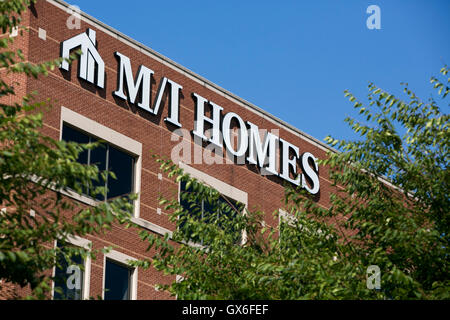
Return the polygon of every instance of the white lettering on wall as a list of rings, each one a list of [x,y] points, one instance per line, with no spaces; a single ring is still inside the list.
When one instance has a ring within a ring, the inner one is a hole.
[[[103,89],[105,80],[105,64],[98,52],[96,46],[96,32],[89,28],[87,31],[62,42],[61,45],[61,52],[60,56],[65,59],[69,59],[70,55],[70,51],[80,46],[82,53],[79,61],[79,72],[78,76],[82,79],[94,84]],[[60,66],[61,69],[68,71],[70,66],[68,60],[63,60]],[[95,83],[95,76],[97,77],[97,81]],[[97,70],[95,67],[97,64]]]
[[[259,167],[263,168],[268,172],[275,175],[278,175],[276,168],[276,142],[279,138],[266,130],[263,143],[261,139],[258,126],[248,121],[246,122],[249,126],[249,141],[248,154],[247,161],[252,164],[258,165]],[[268,165],[266,167],[267,161]]]
[[[280,177],[296,185],[300,185],[300,175],[297,175],[297,161],[299,157],[299,148],[285,140],[280,138],[280,142],[282,143],[282,169]],[[292,168],[295,179],[290,178],[290,168]],[[291,149],[296,154],[291,158],[289,157]]]
[[[142,65],[139,67],[136,79],[134,81],[130,59],[126,56],[116,51],[115,54],[119,59],[118,82],[118,88],[113,94],[116,96],[125,100],[128,98],[129,102],[134,104],[140,88],[142,93],[141,101],[137,103],[139,107],[152,113],[154,112],[150,107],[151,83],[151,76],[155,73],[152,70]],[[128,97],[124,92],[124,80],[125,78],[128,93]]]
[[[248,163],[261,167],[261,174],[270,174],[275,175],[295,185],[300,185],[312,194],[318,194],[320,187],[317,159],[311,153],[305,152],[300,158],[300,151],[298,147],[266,130],[260,130],[258,126],[249,121],[244,121],[237,113],[229,112],[222,116],[223,108],[219,105],[193,92],[192,96],[195,101],[195,115],[193,135],[194,139],[194,164],[205,164],[221,163],[224,157],[223,150],[223,143],[227,152],[233,159],[230,163],[243,164]],[[164,96],[168,92],[168,116],[164,120],[181,129],[180,116],[180,97],[183,87],[166,77],[162,77],[152,107],[152,78],[155,72],[142,64],[138,69],[137,75],[133,76],[132,66],[129,58],[123,54],[115,52],[119,64],[118,68],[117,89],[112,95],[125,100],[154,115],[158,115],[163,106]],[[105,75],[105,65],[97,50],[96,41],[96,34],[93,29],[88,30],[61,43],[61,57],[68,58],[71,50],[81,46],[83,53],[80,60],[79,77],[104,89]],[[177,138],[173,136],[171,140],[176,141],[182,137],[180,145],[172,150],[172,156],[185,161],[191,158],[190,146],[191,148],[190,134],[180,133]],[[69,71],[69,63],[64,60],[61,64],[61,69]],[[297,173],[298,161],[303,172]],[[204,142],[210,143],[206,148],[202,147]],[[277,155],[281,148],[281,157]]]
[[[134,80],[133,76],[130,59],[126,56],[116,51],[115,55],[119,58],[118,82],[118,88],[113,94],[121,99],[128,100],[132,103],[135,104],[139,92],[141,92],[141,101],[137,103],[137,106],[155,115],[158,115],[162,102],[162,97],[168,86],[170,86],[169,103],[169,117],[165,118],[164,120],[178,127],[182,126],[179,121],[179,94],[182,86],[165,77],[162,78],[156,97],[153,108],[150,107],[151,103],[151,81],[154,71],[142,65],[139,67],[137,75]],[[128,97],[125,93],[124,80],[126,81],[126,88],[128,92]]]
[[[313,157],[315,156],[308,152],[307,152],[302,155],[302,169],[304,173],[302,175],[302,187],[304,188],[312,194],[316,194],[319,192],[320,184],[319,180],[318,171],[317,158]],[[306,175],[312,182],[312,187],[309,187],[306,181]],[[309,160],[313,160],[314,168],[310,167]]]
[[[212,143],[220,147],[222,146],[220,130],[220,120],[221,112],[223,109],[222,107],[206,99],[195,93],[192,94],[196,101],[195,121],[193,135],[198,137],[207,142]],[[205,121],[212,125],[211,135],[208,138],[205,134]],[[212,107],[212,114],[211,119],[205,115],[205,105],[208,104]]]
[[[230,112],[225,115],[222,125],[223,138],[225,145],[227,149],[233,156],[238,157],[242,157],[246,154],[248,147],[248,132],[245,124],[241,117],[235,113]],[[235,150],[232,141],[231,123],[234,118],[239,125],[238,133],[238,143],[237,150]]]

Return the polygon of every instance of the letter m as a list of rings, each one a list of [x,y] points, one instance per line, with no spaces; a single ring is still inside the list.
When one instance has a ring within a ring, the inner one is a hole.
[[[128,99],[124,91],[124,79],[126,82],[126,87],[128,90],[128,98],[130,102],[134,104],[140,89],[142,89],[141,94],[141,102],[136,105],[150,112],[155,113],[150,107],[151,87],[151,77],[154,72],[150,69],[142,65],[139,68],[136,79],[133,78],[132,69],[130,59],[126,56],[116,51],[115,54],[119,59],[118,82],[118,88],[113,94],[125,100]]]
[[[62,42],[61,45],[61,57],[65,59],[69,59],[70,51],[80,46],[82,52],[80,57],[78,75],[81,78],[91,83],[95,84],[95,77],[97,77],[96,85],[101,88],[104,88],[105,70],[105,64],[98,52],[96,46],[96,32],[90,28],[84,33],[80,34]],[[64,70],[69,71],[69,65],[68,61],[64,60],[59,67]]]
[[[263,141],[261,141],[259,130],[258,126],[248,121],[249,129],[248,131],[249,145],[247,161],[252,164],[258,165],[260,168],[264,169],[264,174],[270,174],[277,175],[276,168],[276,143],[279,138],[275,135],[265,130],[264,131],[265,136]]]

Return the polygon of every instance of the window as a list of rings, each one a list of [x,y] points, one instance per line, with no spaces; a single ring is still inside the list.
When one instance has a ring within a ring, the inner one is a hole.
[[[130,300],[130,290],[131,270],[128,268],[111,260],[107,259],[106,261],[105,282],[105,293],[104,300]]]
[[[117,179],[114,179],[108,175],[106,182],[100,174],[98,181],[94,181],[94,187],[101,186],[105,186],[107,189],[106,200],[109,200],[116,197],[125,196],[133,192],[135,164],[135,158],[131,155],[123,151],[108,143],[103,143],[93,149],[83,151],[78,157],[78,161],[83,164],[96,165],[100,172],[111,171],[116,175]],[[91,136],[64,123],[62,133],[62,140],[80,143],[84,144],[97,142],[99,140]],[[95,198],[100,201],[105,200],[104,194],[98,194]],[[84,192],[88,195],[90,194],[89,189]]]
[[[107,141],[109,150],[107,152],[111,157],[111,161],[104,160],[103,163],[109,163],[111,169],[119,179],[109,179],[107,187],[111,189],[107,197],[113,197],[117,194],[125,194],[130,190],[134,193],[139,194],[140,190],[141,171],[142,161],[142,143],[90,119],[61,105],[60,130],[61,135],[60,139],[65,139],[69,141],[87,142],[95,138]],[[95,205],[95,200],[82,194],[68,191],[65,194],[89,205]],[[119,151],[119,155],[123,155],[127,159],[133,162],[133,166],[132,170],[124,170],[123,167],[129,167],[129,165],[121,165],[123,162],[117,159],[115,151]],[[139,219],[140,203],[139,195],[133,203],[134,207],[133,215],[135,219]],[[89,159],[89,150],[79,156],[79,161],[87,164],[92,159]],[[131,188],[128,182],[126,181],[131,181]]]
[[[55,268],[54,275],[54,283],[53,298],[56,300],[79,300],[83,299],[83,295],[85,282],[85,265],[82,257],[79,253],[70,254],[70,258],[68,259],[60,252],[57,257],[58,264]],[[58,241],[56,246],[69,255],[70,248],[74,247],[69,244],[63,244]]]
[[[236,241],[238,244],[241,240],[241,232],[234,229],[232,225],[228,225],[233,223],[233,219],[238,214],[243,211],[244,205],[226,196],[222,195],[215,201],[211,201],[211,199],[196,199],[195,203],[188,195],[193,192],[192,187],[186,188],[186,182],[182,181],[180,184],[180,203],[185,210],[188,211],[190,216],[198,220],[207,223],[217,223],[222,229],[229,228],[231,232],[236,234]],[[189,230],[183,221],[181,221],[179,227],[180,229],[188,235],[192,234],[193,230]],[[203,244],[203,240],[201,236],[190,236],[190,240],[196,243]]]
[[[225,212],[218,211],[215,209],[222,206],[219,205],[225,201],[230,203],[237,208],[237,203],[241,203],[237,211],[244,213],[244,208],[247,208],[248,198],[248,194],[244,191],[237,188],[209,175],[182,162],[179,162],[179,167],[191,176],[200,182],[218,191],[221,195],[222,201],[220,200],[215,204],[210,204],[203,201],[200,203],[189,203],[184,201],[183,194],[190,191],[186,189],[186,184],[180,183],[180,192],[179,196],[180,204],[191,214],[202,219],[216,219],[222,216],[229,218],[228,221],[232,221],[233,215],[236,214],[236,210]],[[246,234],[245,230],[236,231],[236,238],[241,244],[246,242]],[[180,226],[182,229],[183,225],[181,220]],[[201,243],[201,238],[196,239]],[[190,230],[184,230],[189,234]]]
[[[130,261],[137,261],[133,258],[117,251],[112,250],[112,251],[105,255],[104,266],[104,294],[103,296],[104,300],[135,300],[137,292],[137,268],[132,267],[127,263]]]

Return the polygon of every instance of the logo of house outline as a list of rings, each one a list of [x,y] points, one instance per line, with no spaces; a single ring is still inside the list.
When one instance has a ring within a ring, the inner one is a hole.
[[[61,57],[68,59],[70,55],[70,51],[81,46],[82,53],[80,57],[79,64],[78,76],[82,79],[94,84],[103,89],[104,88],[105,72],[105,64],[98,52],[96,46],[96,32],[90,28],[84,33],[80,34],[62,42],[61,45]],[[70,66],[67,61],[63,61],[60,66],[61,69],[69,71]],[[95,78],[97,72],[97,81],[95,84]]]

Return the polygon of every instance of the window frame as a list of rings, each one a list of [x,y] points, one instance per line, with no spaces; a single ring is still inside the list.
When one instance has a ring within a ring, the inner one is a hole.
[[[139,218],[140,206],[141,169],[142,167],[142,143],[120,133],[82,115],[81,115],[63,106],[61,107],[60,126],[60,134],[59,139],[61,142],[64,123],[68,125],[95,138],[103,140],[114,147],[119,149],[129,154],[135,158],[133,174],[133,192],[137,194],[137,199],[133,201],[133,218]],[[63,192],[67,195],[79,201],[92,206],[96,205],[102,201],[96,200],[84,195],[73,192]]]
[[[182,162],[179,162],[179,167],[186,173],[200,182],[218,191],[222,195],[235,201],[242,203],[244,207],[241,214],[245,214],[248,207],[248,193],[211,176]],[[242,230],[241,245],[245,244],[247,240],[247,235],[246,230]],[[181,203],[181,180],[178,184],[178,203]],[[202,245],[194,243],[189,243],[195,246]]]
[[[81,300],[89,300],[90,296],[90,288],[91,266],[91,258],[89,255],[83,260],[83,264],[84,268],[83,275],[82,289]],[[90,240],[76,236],[68,236],[65,240],[66,243],[75,246],[83,248],[91,252],[92,243]],[[54,300],[55,281],[52,281],[51,296],[51,300]],[[53,266],[52,271],[52,277],[55,277],[56,271],[56,266]],[[54,247],[56,250],[58,240],[54,240]]]
[[[104,255],[103,260],[103,268],[102,291],[102,298],[104,301],[105,297],[106,273],[106,260],[114,261],[113,262],[129,269],[130,271],[130,276],[129,283],[130,287],[129,290],[129,294],[130,300],[137,300],[138,271],[138,268],[130,266],[127,262],[130,261],[137,261],[139,260],[116,250],[112,250]]]

